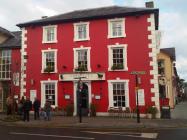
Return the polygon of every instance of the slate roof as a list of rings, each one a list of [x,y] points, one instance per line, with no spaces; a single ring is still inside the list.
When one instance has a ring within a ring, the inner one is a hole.
[[[8,36],[13,36],[13,34],[9,31],[4,28],[0,27],[0,33],[5,34]]]
[[[65,22],[70,22],[83,21],[96,19],[111,18],[117,17],[132,16],[136,16],[144,14],[153,13],[155,14],[155,21],[156,29],[158,29],[158,18],[159,10],[154,8],[143,8],[127,7],[115,6],[111,6],[109,7],[105,7],[89,9],[82,10],[78,10],[62,14],[45,18],[28,22],[18,24],[17,26],[20,27],[24,27],[38,25],[55,24]]]
[[[160,51],[170,56],[170,58],[174,61],[176,61],[175,48],[164,48],[160,49]]]
[[[12,49],[17,48],[21,48],[21,31],[17,31],[13,32],[9,32],[13,35],[6,40],[6,41],[1,44],[0,43],[0,48],[7,49],[5,48]]]

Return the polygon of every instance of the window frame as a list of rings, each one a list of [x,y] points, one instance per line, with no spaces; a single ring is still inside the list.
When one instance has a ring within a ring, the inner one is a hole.
[[[54,71],[49,73],[57,73],[57,49],[50,49],[46,50],[42,50],[42,68],[41,73],[47,73],[44,71],[46,67],[46,53],[53,52],[54,52],[54,64],[55,62],[54,67]]]
[[[42,40],[43,38],[42,43],[57,43],[57,25],[50,25],[48,26],[43,26],[43,37]],[[47,38],[47,29],[49,29],[50,28],[54,28],[54,40],[48,41]]]
[[[108,38],[117,38],[126,37],[125,28],[125,18],[116,18],[114,19],[108,19]],[[114,22],[121,22],[122,28],[121,35],[114,36],[113,33],[113,27],[112,23]]]
[[[85,50],[87,50],[87,71],[84,72],[91,72],[90,56],[90,53],[91,47],[85,47],[81,46],[81,48],[73,48],[74,54],[74,69],[73,69],[75,73],[75,70],[78,66],[78,51]]]
[[[0,79],[3,80],[11,80],[12,74],[11,76],[12,70],[11,71],[12,63],[12,50],[8,49],[4,50],[1,50],[0,53],[1,51],[0,62],[1,60],[0,65]],[[8,63],[3,64],[2,60],[3,61],[4,60],[8,60],[9,58],[10,62]],[[8,51],[9,56],[8,54],[7,56],[7,52],[6,55],[3,55],[3,52],[6,52]],[[9,66],[9,70],[7,71],[7,66]],[[9,77],[7,77],[7,72],[9,73]],[[4,71],[3,69],[3,65],[5,69]],[[4,75],[5,73],[4,77],[2,76],[4,72]]]
[[[125,107],[122,107],[123,111],[124,110],[128,107],[129,107],[129,80],[127,79],[122,80],[124,79],[117,79],[115,80],[108,80],[108,86],[109,100],[109,109],[110,107],[117,108],[119,107],[114,107],[114,99],[113,88],[113,84],[120,83],[124,83],[125,91]]]
[[[79,23],[74,23],[74,41],[85,41],[90,40],[89,33],[89,22],[81,22]],[[86,38],[79,38],[78,27],[80,26],[84,26],[82,25],[86,25]]]
[[[57,80],[47,80],[45,81],[40,81],[41,83],[41,107],[44,107],[46,100],[46,98],[45,89],[46,91],[45,86],[47,84],[55,84],[55,105],[50,105],[54,108],[58,106],[58,96],[57,98],[58,94],[58,90],[57,86],[58,82]]]
[[[128,71],[128,69],[127,62],[128,64],[127,59],[127,46],[129,45],[125,44],[120,44],[116,43],[115,45],[108,45],[108,71]],[[115,49],[116,48],[122,48],[123,50],[123,69],[120,69],[112,70],[113,62],[113,49]]]

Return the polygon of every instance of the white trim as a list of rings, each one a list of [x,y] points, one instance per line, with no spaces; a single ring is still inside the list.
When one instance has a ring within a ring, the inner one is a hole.
[[[43,80],[45,81],[40,81],[41,83],[41,108],[42,106],[43,108],[46,101],[44,93],[45,95],[45,84],[50,83],[54,83],[55,85],[55,106],[51,106],[54,107],[58,106],[58,90],[57,86],[58,82],[57,80]]]
[[[72,83],[74,83],[74,111],[73,115],[76,116],[77,114],[77,85],[78,81]],[[92,97],[91,92],[92,91],[91,88],[91,81],[86,81],[83,83],[87,84],[88,88],[88,96],[89,100],[88,107],[88,109],[92,101]]]
[[[42,43],[57,43],[57,25],[49,25],[47,26],[43,26],[43,32],[42,39]],[[54,40],[50,41],[47,41],[47,37],[46,30],[48,28],[54,28]]]
[[[45,63],[46,59],[45,61],[45,53],[48,52],[54,52],[54,56],[55,68],[54,72],[49,72],[52,73],[57,73],[57,51],[59,50],[55,49],[50,49],[50,48],[47,50],[41,50],[42,54],[42,68],[41,73],[45,73],[44,70],[46,61]]]
[[[150,79],[150,85],[151,83],[154,87],[150,89],[150,92],[154,94],[152,98],[151,99],[154,103],[155,101],[155,105],[159,111],[160,109],[159,99],[159,95],[158,78],[158,71],[157,56],[158,50],[157,52],[156,37],[155,23],[154,14],[150,14],[150,16],[147,20],[148,23],[149,21],[150,26],[147,27],[149,28],[147,28],[149,32],[152,32],[150,33],[152,34],[148,35],[148,39],[152,41],[151,42],[148,46],[150,49],[151,47],[151,52],[149,53],[149,57],[150,57],[152,61],[150,61],[150,65],[152,68],[152,70],[150,70],[150,75],[154,76],[153,77],[153,79]],[[161,115],[160,114],[160,112],[158,112],[157,116]]]
[[[26,74],[26,62],[28,61],[25,61],[24,55],[27,54],[26,50],[27,46],[26,41],[27,43],[27,39],[26,34],[27,36],[27,30],[24,28],[20,29],[22,30],[22,37],[21,41],[22,39],[21,43],[22,47],[21,48],[21,73],[20,88],[20,95],[21,97],[24,96],[25,92],[26,94],[26,80],[25,82]]]
[[[85,47],[81,46],[80,48],[73,48],[74,54],[74,71],[75,69],[78,65],[78,55],[77,51],[83,50],[87,50],[87,59],[88,63],[87,66],[88,72],[91,72],[91,62],[90,64],[91,60],[90,61],[91,57],[90,59],[90,53],[91,47]]]
[[[124,80],[122,79],[120,80],[108,80],[108,91],[109,95],[108,93],[109,99],[108,98],[109,102],[109,109],[110,107],[114,107],[113,104],[113,92],[112,94],[113,90],[113,85],[111,84],[120,82],[122,83],[125,83],[125,107],[122,108],[125,109],[127,107],[129,107],[129,98],[130,100],[129,95],[129,80],[128,79]]]
[[[116,18],[114,19],[108,19],[108,38],[117,38],[126,37],[125,28],[125,18]],[[121,23],[122,25],[122,35],[120,36],[113,36],[113,35],[112,31],[113,33],[112,28],[112,22],[118,22],[118,21],[123,23]]]
[[[78,23],[74,23],[74,41],[83,41],[90,40],[89,33],[89,22],[80,22]],[[86,25],[86,38],[82,39],[78,38],[78,28],[77,27],[82,25]]]
[[[125,44],[120,44],[116,43],[115,45],[108,45],[108,71],[128,71],[127,60],[127,46],[129,45]],[[112,49],[115,48],[119,48],[117,47],[122,48],[123,48],[123,54],[124,62],[123,66],[124,64],[124,69],[114,70],[111,69],[113,64],[112,59],[113,61],[113,54]]]

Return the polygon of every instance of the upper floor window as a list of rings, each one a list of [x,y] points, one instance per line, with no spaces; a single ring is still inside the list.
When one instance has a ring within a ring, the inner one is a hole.
[[[43,50],[42,53],[42,74],[43,72],[48,73],[52,73],[50,72],[54,73],[57,72],[57,55],[56,57],[57,50]]]
[[[125,33],[125,19],[124,18],[122,19],[112,19],[108,20],[108,38],[112,38],[125,37],[126,36]]]
[[[90,48],[74,48],[74,70],[77,71],[91,71],[90,66]]]
[[[89,40],[89,24],[90,23],[86,22],[81,23],[83,22],[79,23],[75,23],[74,26],[74,40],[77,41]]]
[[[158,60],[158,74],[163,75],[161,76],[165,75],[165,67],[164,60]]]
[[[8,79],[8,81],[11,77],[11,50],[2,50],[0,54],[0,79]]]
[[[53,26],[44,26],[43,29],[43,43],[56,43],[57,41],[57,26],[55,25],[51,25]]]
[[[119,45],[112,45],[108,46],[109,52],[109,66],[108,70],[128,70],[127,63],[127,45],[122,45],[123,44]]]

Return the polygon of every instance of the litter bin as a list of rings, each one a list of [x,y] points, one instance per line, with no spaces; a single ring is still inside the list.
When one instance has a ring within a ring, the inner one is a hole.
[[[161,109],[161,118],[166,119],[170,119],[171,117],[170,106],[162,106]]]

